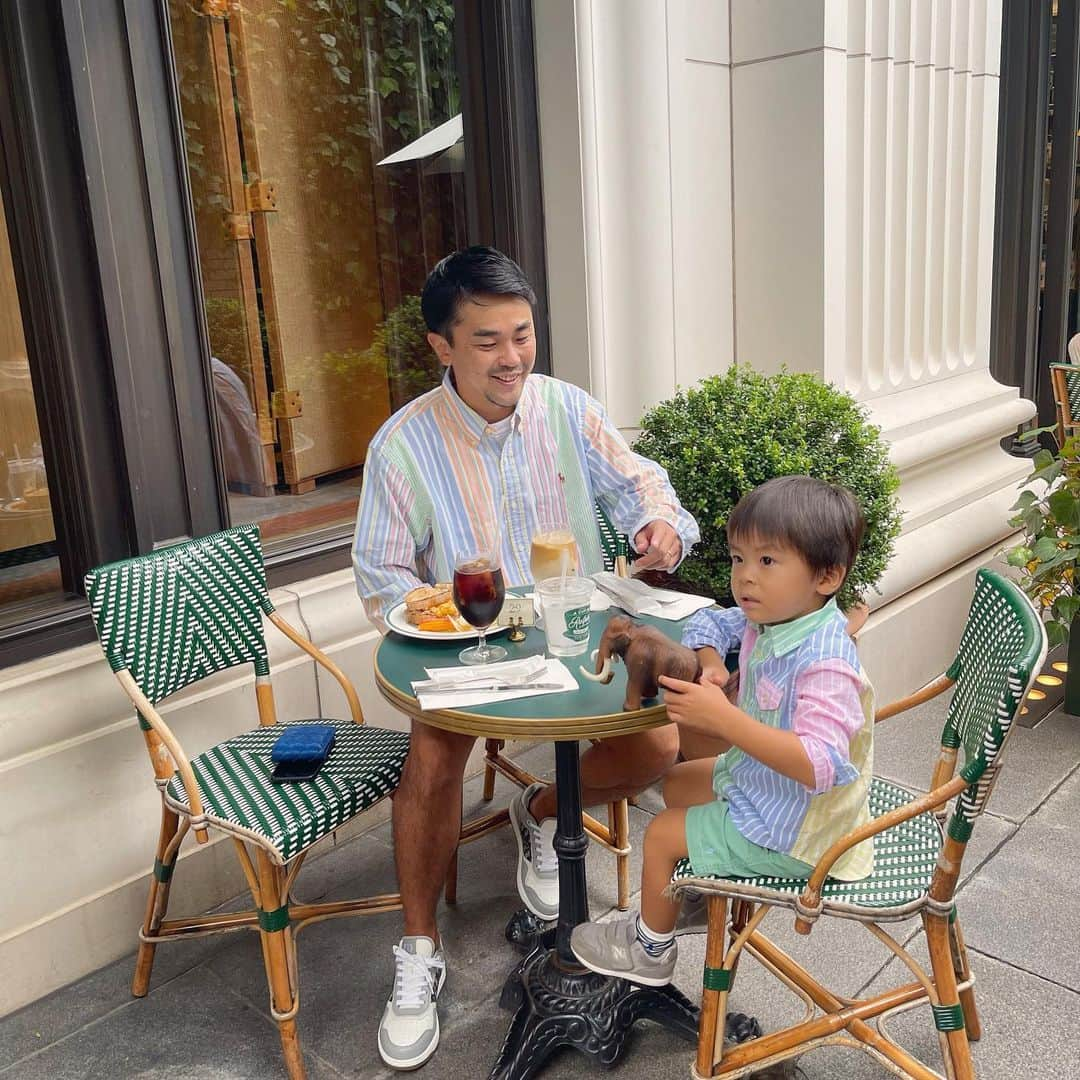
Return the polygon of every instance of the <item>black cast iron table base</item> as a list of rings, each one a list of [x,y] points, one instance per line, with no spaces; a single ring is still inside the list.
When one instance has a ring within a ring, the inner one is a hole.
[[[570,1046],[588,1055],[603,1067],[610,1067],[620,1058],[635,1020],[647,1019],[668,1027],[692,1042],[697,1040],[698,1010],[673,985],[660,988],[645,987],[564,964],[555,950],[540,944],[517,968],[504,987],[500,1005],[516,1010],[489,1080],[530,1080],[557,1049]]]

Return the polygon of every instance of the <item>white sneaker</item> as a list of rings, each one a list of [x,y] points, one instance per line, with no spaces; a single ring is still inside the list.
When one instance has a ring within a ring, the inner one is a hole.
[[[538,823],[528,809],[530,799],[547,785],[537,782],[525,789],[510,803],[509,814],[519,852],[517,872],[517,884],[520,897],[530,911],[540,919],[551,920],[558,918],[559,904],[558,863],[553,844],[557,821],[550,817]]]
[[[392,1068],[406,1070],[417,1068],[431,1057],[439,1043],[439,1025],[436,1000],[445,980],[445,961],[441,952],[436,951],[433,940],[425,936],[402,937],[399,945],[394,947],[395,971],[393,990],[384,1010],[378,1033],[378,1046],[381,1059]]]

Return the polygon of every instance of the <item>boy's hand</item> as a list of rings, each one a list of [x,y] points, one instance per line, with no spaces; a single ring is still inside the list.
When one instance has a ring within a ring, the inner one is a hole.
[[[702,683],[695,683],[660,675],[658,682],[664,690],[664,699],[669,718],[674,722],[690,730],[721,737],[724,733],[723,715],[732,707],[725,693],[723,686],[711,681],[706,682],[703,672]]]
[[[729,701],[733,704],[737,703],[740,675],[738,669],[730,673],[724,665],[703,667],[699,682],[703,685],[715,685],[723,689]]]

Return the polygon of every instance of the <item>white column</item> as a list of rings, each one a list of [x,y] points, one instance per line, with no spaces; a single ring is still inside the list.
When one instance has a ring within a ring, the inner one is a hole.
[[[998,441],[1035,412],[1033,405],[989,377],[989,341],[1001,0],[543,0],[535,9],[555,373],[585,385],[605,401],[620,426],[632,432],[644,408],[738,359],[763,371],[812,371],[857,396],[887,439],[900,474],[904,527],[862,649],[884,697],[905,692],[932,675],[955,644],[966,611],[973,569],[988,562],[1009,532],[1007,517],[1026,464],[1001,452]]]
[[[644,408],[730,363],[732,314],[728,17],[727,0],[544,0],[534,6],[554,374],[585,386],[605,403],[619,427],[634,430]]]

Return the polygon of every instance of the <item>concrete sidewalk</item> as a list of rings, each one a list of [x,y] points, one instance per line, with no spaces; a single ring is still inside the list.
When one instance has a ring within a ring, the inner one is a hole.
[[[985,1080],[1075,1078],[1080,1058],[1080,952],[1075,941],[1080,909],[1074,874],[1080,862],[1080,722],[1057,711],[1033,730],[1016,730],[999,784],[968,848],[958,905],[976,979],[984,1036],[974,1049],[977,1074]],[[258,944],[252,933],[159,946],[150,995],[137,1001],[129,993],[133,959],[121,961],[0,1021],[0,1078],[71,1080],[75,1078],[201,1080],[284,1077],[280,1046],[269,1009]],[[501,1044],[509,1018],[498,1006],[499,989],[518,956],[503,938],[503,927],[520,905],[514,887],[515,844],[507,829],[461,850],[458,905],[440,912],[440,925],[451,966],[440,1004],[442,1045],[421,1075],[445,1080],[484,1080]],[[312,925],[300,935],[301,1038],[310,1079],[391,1077],[377,1056],[375,1033],[393,973],[391,947],[400,937],[399,916],[395,913]],[[812,970],[831,970],[833,987],[852,996],[877,983],[885,967],[895,981],[897,965],[880,943],[854,925],[821,923],[808,939],[795,936],[790,914],[776,911],[767,918],[769,933]],[[300,877],[300,899],[389,891],[395,887],[389,825],[382,825],[311,864]],[[945,711],[938,701],[879,727],[876,772],[912,788],[926,790]],[[688,1077],[693,1046],[649,1024],[639,1024],[613,1076],[662,1080]],[[797,1000],[749,959],[741,966],[731,1008],[756,1015],[766,1030],[802,1014]],[[884,1070],[860,1052],[834,1046],[802,1057],[788,1075],[824,1080],[884,1077]],[[934,1029],[925,1009],[895,1019],[890,1029],[934,1068],[942,1069]],[[615,896],[614,859],[594,847],[587,858],[592,916],[610,914]],[[694,1000],[698,999],[705,939],[683,939],[675,982]],[[565,1051],[540,1074],[544,1080],[597,1076],[601,1071],[575,1052]],[[660,798],[649,791],[630,812],[635,847]],[[519,760],[543,775],[554,768],[549,744],[529,749]],[[467,785],[466,811],[481,807],[479,778]],[[893,926],[901,940],[921,936],[917,921]],[[511,788],[500,780],[495,801],[505,805]],[[181,874],[171,908],[183,911]],[[639,863],[633,858],[632,881],[638,881]]]

